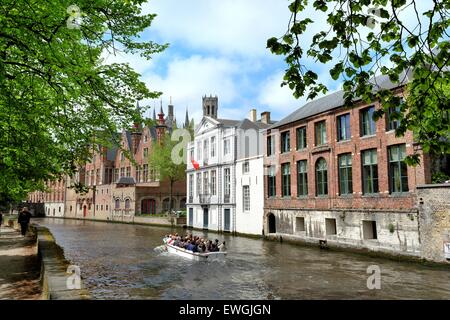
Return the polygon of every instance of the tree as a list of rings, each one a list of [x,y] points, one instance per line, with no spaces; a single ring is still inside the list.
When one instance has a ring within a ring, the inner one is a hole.
[[[132,70],[128,64],[115,63],[107,64],[102,62],[102,56],[119,52],[138,54],[147,59],[167,47],[150,41],[139,41],[139,34],[150,26],[155,14],[142,14],[140,5],[146,0],[77,0],[77,6],[71,5],[71,1],[50,0],[46,1],[33,0],[25,1],[2,0],[0,4],[0,202],[23,199],[29,191],[45,188],[43,181],[56,179],[65,174],[74,172],[78,164],[83,163],[90,157],[89,145],[102,144],[128,125],[140,120],[140,113],[134,108],[138,99],[159,97],[160,92],[151,92],[139,78],[139,74]]]
[[[302,47],[306,35],[310,34],[312,19],[301,15],[307,10],[308,0],[295,0],[290,2],[289,7],[291,14],[287,32],[282,36],[269,38],[266,46],[275,54],[284,56],[287,67],[281,86],[288,85],[297,99],[307,93],[308,99],[312,99],[319,94],[327,92],[327,87],[321,83],[316,72],[307,67],[307,59],[313,59],[313,63],[326,64],[331,63],[332,67],[329,72],[333,80],[343,79],[345,106],[350,107],[358,98],[366,102],[380,101],[382,108],[373,115],[378,120],[389,108],[401,106],[397,115],[402,124],[396,130],[396,135],[401,136],[408,130],[412,130],[418,143],[422,145],[423,151],[433,154],[450,154],[449,88],[450,56],[449,28],[450,2],[443,0],[427,1],[428,8],[420,11],[419,0],[318,0],[311,1],[316,12],[328,13],[325,27],[313,36],[310,45],[306,48]],[[405,71],[413,73],[413,79],[408,86],[409,97],[403,102],[389,90],[374,90],[374,85],[370,80],[377,74],[387,75],[392,82],[399,82]],[[419,164],[418,153],[407,158],[409,164]]]
[[[180,141],[177,140],[173,141],[170,134],[167,132],[161,142],[154,141],[152,146],[151,153],[149,156],[149,166],[153,167],[159,175],[160,181],[168,181],[169,185],[169,195],[170,199],[169,204],[169,214],[172,210],[173,186],[175,182],[180,181],[185,179],[185,174],[186,166],[184,161],[174,161],[173,156],[173,150],[180,145]],[[183,147],[183,156],[185,153]]]

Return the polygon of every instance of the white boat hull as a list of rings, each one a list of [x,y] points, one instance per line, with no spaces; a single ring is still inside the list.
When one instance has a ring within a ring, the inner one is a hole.
[[[177,247],[166,243],[167,251],[170,253],[195,261],[224,261],[227,253],[225,252],[219,252],[199,253],[190,251],[183,248]]]

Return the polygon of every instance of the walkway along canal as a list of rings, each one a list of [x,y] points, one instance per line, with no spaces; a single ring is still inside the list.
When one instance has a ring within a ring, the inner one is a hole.
[[[226,240],[229,254],[226,262],[197,263],[153,250],[162,243],[162,237],[170,232],[170,228],[88,221],[45,218],[33,221],[49,228],[59,245],[64,249],[66,258],[79,267],[85,284],[94,299],[450,299],[450,271],[448,267],[427,266],[417,263],[399,262],[344,252],[324,251],[315,248],[229,235],[194,231],[212,239]],[[367,267],[377,265],[381,270],[381,289],[368,290],[367,285]],[[180,234],[186,230],[176,229]]]

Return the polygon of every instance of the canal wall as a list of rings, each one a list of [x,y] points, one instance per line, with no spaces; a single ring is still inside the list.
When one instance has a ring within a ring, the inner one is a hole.
[[[422,244],[421,257],[426,260],[443,263],[450,263],[450,184],[436,184],[432,185],[423,185],[417,186],[417,193],[419,212],[420,234]]]
[[[34,224],[30,227],[37,236],[38,255],[41,262],[41,273],[42,299],[49,300],[81,300],[90,299],[89,293],[84,287],[80,276],[76,281],[75,279],[80,275],[76,273],[67,273],[70,264],[65,258],[62,248],[58,246],[52,234],[47,228]]]
[[[74,285],[73,288],[69,288],[71,280],[75,273],[67,273],[70,264],[65,258],[63,250],[56,242],[52,234],[47,228],[31,223],[28,231],[36,237],[38,256],[41,266],[40,279],[42,290],[42,295],[41,299],[46,300],[83,300],[90,299],[90,293],[84,288],[82,279],[79,277],[79,290]],[[15,217],[7,217],[7,225],[19,231],[20,227]]]
[[[341,209],[329,210],[299,209],[285,209],[283,210],[271,210],[269,215],[265,215],[265,233],[268,239],[281,239],[308,244],[314,244],[318,246],[339,248],[388,254],[396,256],[401,255],[416,259],[421,256],[421,246],[419,233],[418,210],[403,211],[397,210],[388,211],[374,210],[345,210]]]

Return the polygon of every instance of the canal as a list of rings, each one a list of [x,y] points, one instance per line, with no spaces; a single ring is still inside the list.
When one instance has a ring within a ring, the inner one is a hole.
[[[64,250],[67,259],[80,267],[85,284],[95,299],[450,299],[450,270],[446,268],[425,266],[417,263],[399,262],[344,252],[324,251],[314,248],[213,233],[194,231],[207,237],[226,240],[229,254],[226,262],[192,262],[176,256],[154,250],[161,242],[163,236],[170,232],[169,228],[85,221],[44,218],[34,221],[49,228],[58,243]],[[381,290],[368,290],[367,285],[367,267],[375,264],[381,268]],[[182,234],[183,228],[176,231]]]

